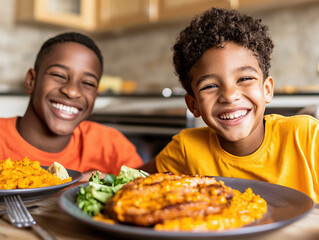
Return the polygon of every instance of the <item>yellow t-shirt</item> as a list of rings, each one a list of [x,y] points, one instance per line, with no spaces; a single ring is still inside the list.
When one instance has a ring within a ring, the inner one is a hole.
[[[265,136],[262,144],[253,154],[246,156],[235,156],[225,151],[221,146],[215,131],[207,127],[182,130],[178,135],[174,136],[172,140],[156,157],[156,164],[159,172],[166,172],[190,174],[199,174],[249,179],[269,182],[293,188],[301,191],[313,198],[315,202],[319,202],[318,169],[319,171],[319,121],[312,117],[303,115],[289,117],[273,114],[264,116],[265,122]]]

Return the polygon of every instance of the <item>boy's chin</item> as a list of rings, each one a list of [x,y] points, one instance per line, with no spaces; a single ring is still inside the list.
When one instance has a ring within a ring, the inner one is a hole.
[[[72,135],[73,132],[75,128],[74,126],[70,127],[63,126],[59,128],[60,127],[56,126],[50,129],[53,135],[60,136],[67,136]]]
[[[219,137],[223,139],[223,141],[224,141],[232,143],[240,142],[241,141],[248,137],[249,134],[244,133],[240,133],[232,132],[230,133],[218,133]]]
[[[48,130],[53,134],[51,135],[62,136],[72,135],[73,132],[76,127],[82,122],[79,118],[75,120],[68,120],[57,118],[48,118],[46,122],[46,123]]]

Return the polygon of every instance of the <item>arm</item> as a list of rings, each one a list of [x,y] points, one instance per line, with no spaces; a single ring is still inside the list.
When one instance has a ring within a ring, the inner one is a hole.
[[[153,173],[157,173],[159,171],[157,171],[155,158],[154,158],[148,162],[139,168],[137,168],[151,174]]]

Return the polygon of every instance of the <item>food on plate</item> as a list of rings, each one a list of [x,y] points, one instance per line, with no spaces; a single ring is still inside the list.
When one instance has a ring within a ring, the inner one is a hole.
[[[267,210],[267,202],[259,196],[254,194],[249,187],[243,194],[227,186],[221,181],[218,181],[212,177],[197,175],[188,175],[165,173],[152,174],[145,178],[138,178],[128,183],[119,190],[114,197],[106,203],[104,211],[107,215],[116,221],[141,226],[146,226],[153,227],[157,230],[174,231],[182,231],[180,230],[193,231],[221,230],[240,227],[261,218]]]
[[[105,209],[108,216],[119,221],[144,226],[152,226],[165,220],[174,219],[179,217],[183,217],[212,214],[220,213],[230,202],[233,196],[232,189],[217,181],[213,177],[199,176],[176,175],[165,173],[160,173],[151,175],[145,179],[141,178],[135,180],[124,186],[112,200],[108,202]]]
[[[39,161],[30,161],[26,156],[23,160],[19,160],[13,161],[9,158],[5,160],[0,160],[0,189],[4,190],[13,189],[18,189],[35,188],[46,187],[66,183],[72,181],[72,178],[70,177],[62,179],[46,170],[41,167]],[[61,168],[60,172],[63,172],[63,169]]]
[[[95,216],[99,214],[103,209],[106,202],[115,195],[116,192],[127,183],[137,178],[143,178],[149,175],[149,174],[141,170],[133,169],[123,165],[118,176],[112,174],[108,174],[102,179],[100,179],[100,174],[97,170],[96,174],[92,173],[88,186],[84,187],[80,187],[80,190],[77,194],[76,202],[78,206],[82,211],[91,216]]]
[[[179,218],[167,221],[165,221],[154,226],[155,230],[174,231],[206,231],[213,230],[218,231],[227,229],[231,229],[241,227],[252,223],[262,218],[267,211],[267,205],[266,201],[259,196],[254,194],[251,188],[248,188],[244,193],[234,190],[234,198],[230,201],[230,205],[222,210],[220,213],[216,214],[200,215],[201,216]]]
[[[66,169],[60,164],[56,162],[54,162],[48,169],[47,168],[48,172],[54,175],[55,175],[62,180],[70,178],[69,177],[69,175]]]

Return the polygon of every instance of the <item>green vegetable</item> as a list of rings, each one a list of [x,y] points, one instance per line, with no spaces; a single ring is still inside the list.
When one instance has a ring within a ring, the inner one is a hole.
[[[96,216],[103,208],[106,202],[114,196],[118,190],[124,186],[127,183],[139,177],[145,177],[149,175],[149,174],[141,170],[133,169],[122,165],[120,172],[118,176],[112,174],[108,174],[102,179],[100,179],[100,172],[98,171],[96,172],[96,176],[93,172],[89,180],[89,185],[86,187],[80,187],[80,190],[77,194],[77,204],[80,209],[84,212],[91,216]]]

